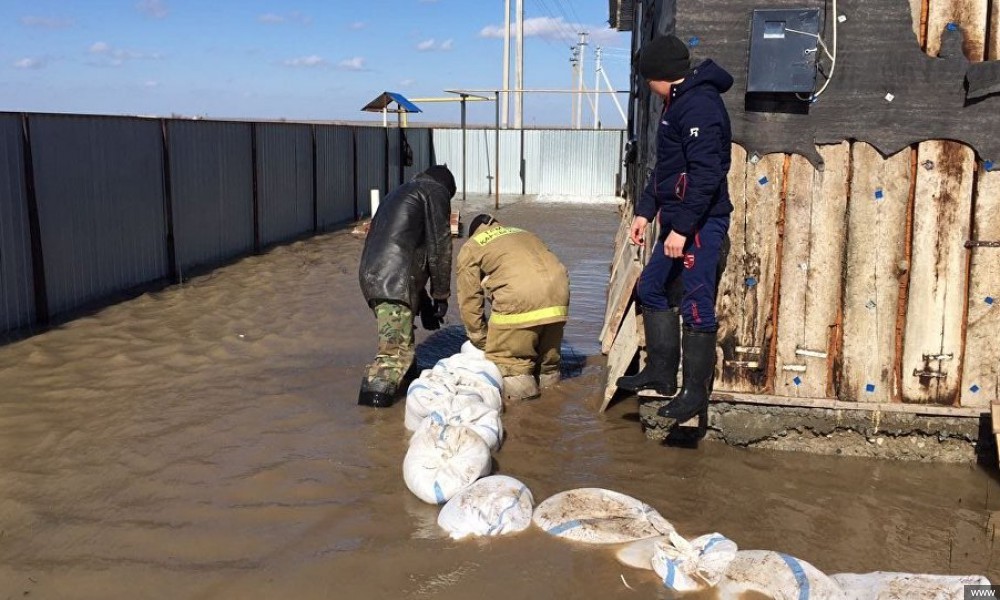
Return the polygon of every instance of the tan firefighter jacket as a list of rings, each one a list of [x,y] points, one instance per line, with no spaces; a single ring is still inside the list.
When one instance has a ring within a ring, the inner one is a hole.
[[[484,299],[491,303],[489,326],[501,329],[516,329],[567,321],[569,300],[569,279],[565,267],[537,236],[524,230],[495,223],[488,226],[481,226],[459,251],[456,270],[458,300],[463,323],[473,344],[481,348],[485,345],[487,326],[484,314]]]

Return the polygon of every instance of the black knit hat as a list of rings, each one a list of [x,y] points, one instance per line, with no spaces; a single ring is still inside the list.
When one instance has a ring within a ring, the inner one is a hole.
[[[690,74],[691,70],[689,50],[685,43],[674,35],[659,36],[640,48],[638,62],[638,69],[640,73],[646,80],[671,82],[685,78]]]
[[[492,215],[483,213],[478,215],[469,223],[467,236],[471,236],[474,235],[476,230],[482,225],[490,225],[496,221]]]
[[[455,195],[456,191],[456,183],[453,175],[446,165],[433,165],[423,173],[446,188],[449,193],[449,198]]]

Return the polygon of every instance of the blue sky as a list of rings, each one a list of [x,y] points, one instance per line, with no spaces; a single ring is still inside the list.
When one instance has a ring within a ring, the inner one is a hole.
[[[494,34],[503,24],[503,0],[298,0],[0,0],[0,110],[107,114],[172,115],[234,118],[353,119],[375,118],[358,110],[384,89],[414,97],[441,96],[444,89],[494,88],[501,84],[502,40]],[[585,57],[585,83],[594,86],[594,46],[605,46],[605,70],[617,89],[627,88],[628,35],[607,30],[607,4],[604,0],[525,0],[525,85],[529,88],[571,87],[570,48],[577,31],[588,30],[592,38]],[[528,96],[525,100],[525,125],[569,125],[571,100],[568,95]],[[425,114],[413,120],[458,121],[458,105],[424,104]],[[470,106],[471,122],[493,122],[493,107],[485,103]],[[602,97],[602,121],[613,128],[622,124],[607,95]],[[593,123],[588,107],[583,121]]]

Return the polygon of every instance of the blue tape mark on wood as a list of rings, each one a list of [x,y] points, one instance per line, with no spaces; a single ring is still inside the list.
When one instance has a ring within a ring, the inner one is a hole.
[[[688,43],[690,47],[697,47],[700,43],[700,38],[696,36],[694,36],[689,39]]]
[[[869,393],[874,393],[876,387],[873,383],[868,383],[865,387],[865,391]]]
[[[991,305],[992,306],[994,304],[995,300],[992,296],[987,296],[984,301],[987,305]]]
[[[884,198],[884,194],[883,189],[879,188],[875,191],[874,196],[876,200],[880,200]]]
[[[952,31],[953,32],[958,30],[959,28],[956,22],[949,22],[946,27],[948,31]]]
[[[745,283],[747,287],[752,287],[756,286],[758,282],[756,278],[752,277],[749,277],[745,279]]]
[[[968,389],[974,394],[979,392],[981,388],[978,385],[974,384]]]
[[[769,181],[767,177],[765,175],[758,180],[758,182],[761,186],[766,185]]]
[[[987,171],[992,171],[994,168],[995,164],[992,160],[988,160],[984,162],[984,169]]]
[[[793,379],[793,382],[796,386],[800,386],[802,382],[802,379],[798,376],[797,376]]]

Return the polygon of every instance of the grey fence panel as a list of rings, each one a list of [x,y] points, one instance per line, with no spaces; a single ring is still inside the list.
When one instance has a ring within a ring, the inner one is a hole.
[[[540,193],[543,172],[547,166],[542,159],[542,140],[547,131],[537,130],[525,130],[523,134],[524,155],[523,176],[525,180],[525,193],[533,195]]]
[[[198,121],[168,121],[167,134],[176,259],[181,271],[202,265],[216,264],[232,257],[252,252],[254,248],[253,193],[253,160],[251,148],[251,124]]]
[[[254,125],[256,129],[258,216],[259,235],[262,246],[285,240],[313,231],[314,225],[312,132],[310,125],[258,123]]]
[[[161,125],[157,120],[49,115],[30,115],[29,124],[49,312],[54,315],[117,292],[167,277],[169,270],[166,237]]]
[[[404,182],[410,180],[416,175],[424,171],[435,163],[432,144],[432,130],[423,128],[408,128],[404,130],[407,141],[411,149],[413,159],[412,165],[404,167]]]
[[[387,167],[386,158],[386,130],[378,127],[357,127],[355,131],[357,156],[357,171],[356,194],[359,216],[369,216],[371,212],[370,207],[370,191],[377,188],[380,192],[380,198],[384,198],[387,192],[386,185],[386,171]]]
[[[338,126],[316,126],[315,132],[316,148],[317,212],[318,228],[322,230],[355,220],[354,149],[354,128]]]
[[[402,183],[402,172],[403,168],[402,159],[402,145],[400,128],[386,130],[386,135],[388,147],[387,150],[388,168],[387,173],[388,177],[389,191],[390,192]]]
[[[613,196],[616,192],[616,179],[621,159],[621,135],[618,130],[574,131],[551,130],[541,132],[541,154],[538,161],[542,166],[539,194],[591,196]]]
[[[31,325],[36,320],[32,265],[23,156],[21,120],[19,115],[0,115],[0,332]]]

